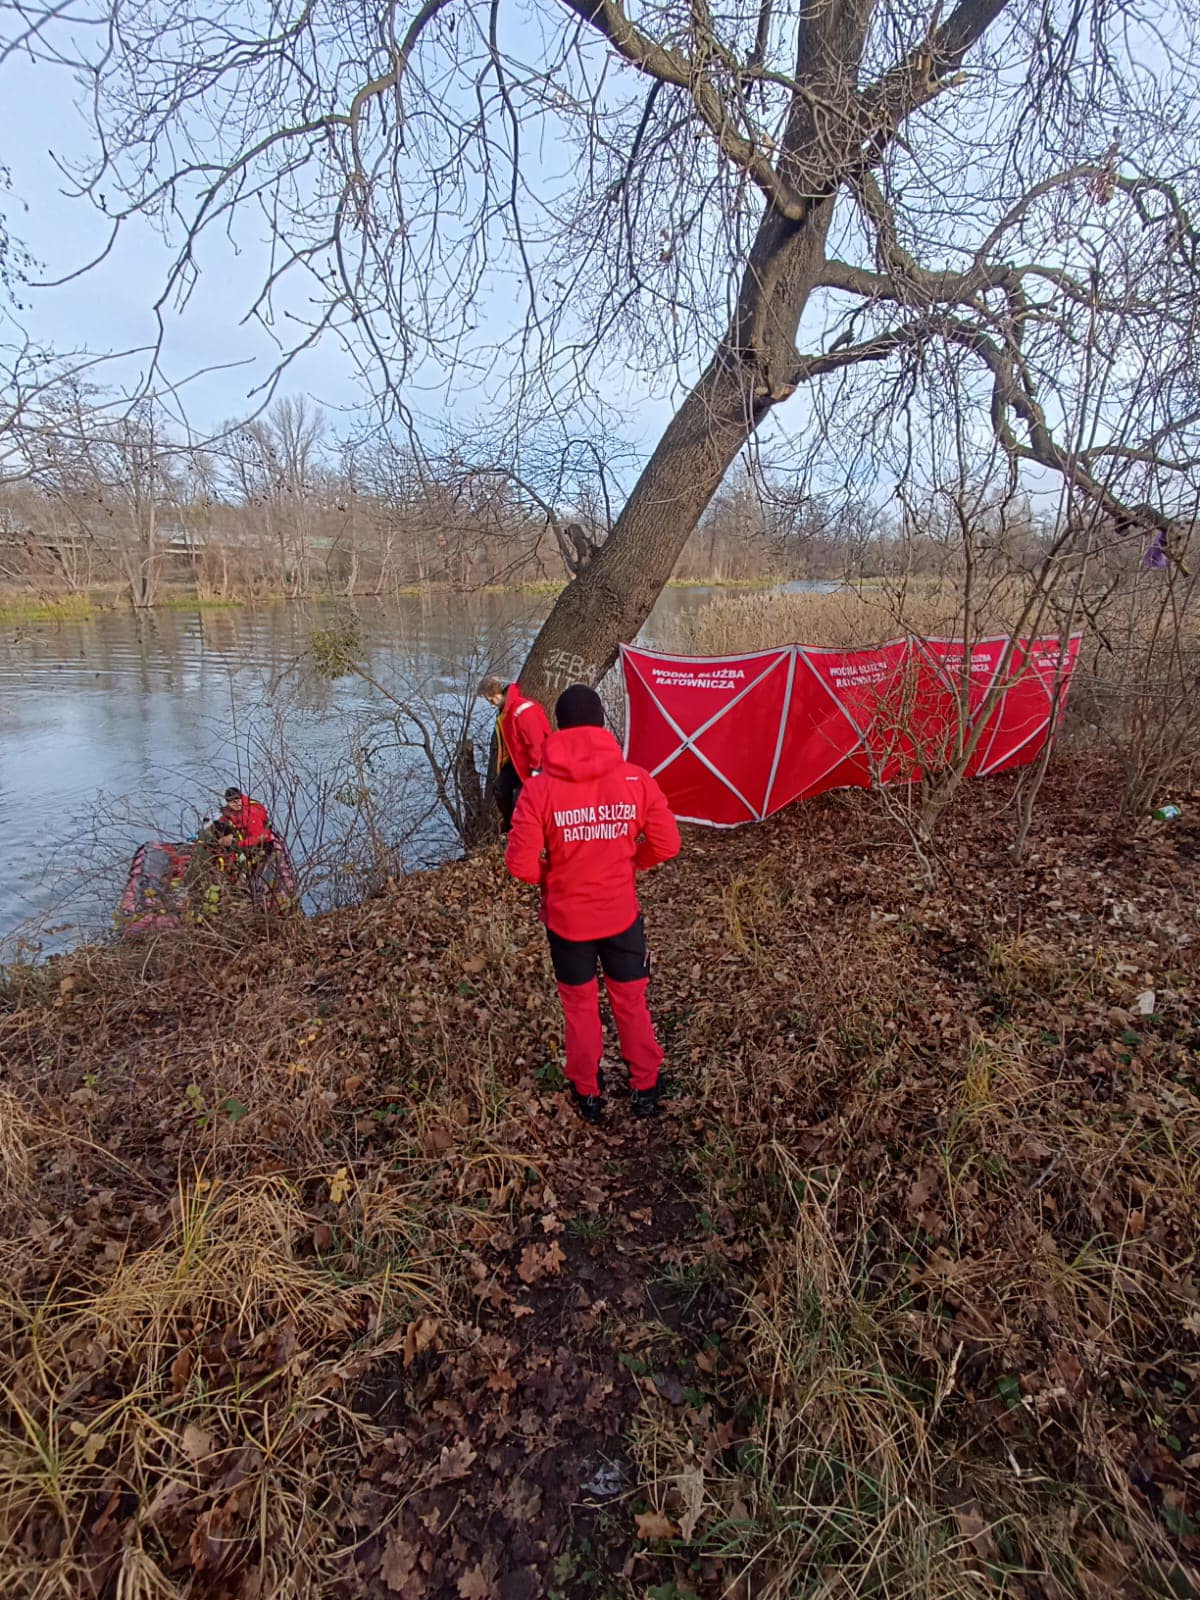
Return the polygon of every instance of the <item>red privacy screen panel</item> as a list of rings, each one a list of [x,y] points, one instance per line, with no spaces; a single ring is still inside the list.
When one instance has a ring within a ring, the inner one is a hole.
[[[834,789],[913,780],[955,760],[969,749],[967,772],[982,776],[1032,761],[1044,746],[1062,709],[1080,641],[981,640],[966,657],[961,642],[910,638],[852,651],[793,646],[721,658],[673,656],[632,647],[621,649],[626,695],[626,756],[657,777],[677,817],[724,827],[761,819],[788,803]]]
[[[771,651],[716,659],[666,656],[633,649],[623,651],[627,704],[627,757],[656,775],[676,814],[727,826],[758,819],[769,811],[772,780],[785,723],[794,669],[794,650],[786,646]],[[636,754],[631,734],[636,729]]]

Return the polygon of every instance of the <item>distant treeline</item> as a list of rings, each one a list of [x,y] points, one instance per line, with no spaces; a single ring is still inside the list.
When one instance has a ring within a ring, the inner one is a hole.
[[[68,386],[53,413],[43,413],[20,441],[20,456],[0,482],[0,588],[47,597],[108,592],[145,607],[182,588],[205,600],[332,594],[383,595],[418,586],[441,585],[457,589],[564,582],[581,548],[601,541],[606,530],[601,498],[582,483],[531,483],[505,467],[449,456],[436,465],[385,439],[357,447],[332,441],[325,416],[303,400],[281,399],[263,417],[228,430],[218,447],[181,444],[153,404],[113,409]],[[675,576],[723,581],[947,573],[960,560],[961,534],[951,520],[906,527],[892,512],[866,503],[828,502],[740,473],[721,489],[685,548]],[[1044,532],[1025,509],[1014,518],[1010,507],[993,532],[1006,567],[1032,565],[1044,546]]]

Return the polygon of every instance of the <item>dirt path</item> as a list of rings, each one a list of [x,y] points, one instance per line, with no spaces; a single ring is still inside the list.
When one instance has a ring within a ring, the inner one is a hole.
[[[634,1463],[631,1436],[674,1407],[701,1406],[730,1308],[712,1280],[713,1240],[689,1197],[686,1104],[648,1125],[632,1121],[623,1095],[614,1095],[606,1129],[598,1133],[576,1122],[560,1095],[546,1095],[537,1125],[541,1136],[508,1222],[483,1213],[472,1233],[480,1263],[478,1330],[473,1342],[445,1349],[437,1339],[406,1368],[400,1352],[391,1368],[377,1369],[354,1403],[380,1426],[394,1426],[358,1495],[364,1527],[389,1526],[360,1549],[347,1593],[515,1600],[604,1596],[616,1574],[652,1581],[656,1562],[634,1535],[646,1501],[632,1497],[641,1475]]]

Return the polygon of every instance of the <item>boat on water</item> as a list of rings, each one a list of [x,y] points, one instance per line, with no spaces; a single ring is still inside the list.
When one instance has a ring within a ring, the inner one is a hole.
[[[201,920],[213,920],[240,906],[277,914],[296,908],[299,898],[298,876],[284,840],[275,836],[267,845],[250,850],[222,848],[204,833],[189,841],[150,840],[141,844],[134,854],[114,918],[120,937],[127,939],[143,938]]]

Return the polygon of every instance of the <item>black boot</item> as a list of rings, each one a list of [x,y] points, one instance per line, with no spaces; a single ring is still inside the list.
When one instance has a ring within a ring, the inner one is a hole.
[[[664,1090],[663,1081],[661,1075],[654,1085],[648,1089],[631,1091],[631,1104],[634,1115],[642,1119],[653,1117],[658,1114]]]
[[[592,1124],[600,1124],[603,1120],[604,1101],[600,1095],[583,1095],[571,1084],[570,1089],[572,1101],[576,1110],[583,1120]]]

